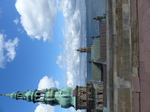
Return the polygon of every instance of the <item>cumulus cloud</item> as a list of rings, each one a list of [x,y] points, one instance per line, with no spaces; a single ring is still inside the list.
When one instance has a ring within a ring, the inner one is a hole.
[[[52,25],[53,27],[55,23],[56,9],[54,5],[54,2],[49,0],[16,0],[16,2],[15,6],[18,12],[21,16],[20,18],[22,26],[23,26],[25,31],[26,31],[27,35],[28,35],[32,38],[41,39],[42,37],[44,41],[45,41],[52,38]]]
[[[19,39],[17,37],[13,40],[10,39],[6,41],[5,39],[6,35],[2,34],[0,34],[0,68],[4,68],[6,63],[9,62],[13,61],[16,55],[16,49],[18,45]]]
[[[37,106],[34,112],[54,112],[55,108],[54,110],[54,107],[47,105],[43,104],[39,104],[41,105]]]
[[[55,81],[55,84],[57,88],[59,87],[60,83],[59,81]]]
[[[19,20],[17,17],[13,22],[16,24],[18,24]]]
[[[44,76],[40,81],[38,85],[38,90],[41,90],[42,89],[54,87],[54,82],[52,76],[50,79],[48,76]]]

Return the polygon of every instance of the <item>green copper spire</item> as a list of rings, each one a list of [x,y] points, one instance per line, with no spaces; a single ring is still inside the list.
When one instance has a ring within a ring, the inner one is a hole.
[[[65,87],[59,90],[59,89],[52,87],[52,88],[40,90],[30,90],[23,92],[17,91],[19,92],[15,92],[8,94],[0,94],[0,96],[5,96],[9,97],[13,99],[20,100],[26,100],[26,101],[35,103],[38,102],[45,104],[48,104],[52,106],[59,105],[63,108],[67,108],[72,107],[77,108],[75,107],[76,103],[76,97],[73,97],[72,95],[72,91],[73,89],[69,87]]]

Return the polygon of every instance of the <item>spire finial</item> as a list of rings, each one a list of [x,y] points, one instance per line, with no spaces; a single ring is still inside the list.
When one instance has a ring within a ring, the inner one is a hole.
[[[7,96],[7,94],[0,94],[0,96]]]

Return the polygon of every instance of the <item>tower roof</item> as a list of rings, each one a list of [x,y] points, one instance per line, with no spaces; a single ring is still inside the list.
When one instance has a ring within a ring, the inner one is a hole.
[[[52,106],[59,105],[63,108],[76,107],[75,103],[76,101],[76,97],[72,96],[72,91],[73,89],[69,87],[65,87],[59,90],[56,88],[52,87],[52,88],[40,90],[30,90],[23,92],[17,91],[19,92],[15,92],[8,94],[0,94],[0,96],[4,96],[9,97],[13,99],[20,100],[26,100],[26,101],[35,103],[38,102],[45,104],[48,104]]]

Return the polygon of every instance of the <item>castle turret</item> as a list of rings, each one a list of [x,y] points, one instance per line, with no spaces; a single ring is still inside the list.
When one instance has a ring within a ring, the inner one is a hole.
[[[91,47],[86,47],[78,49],[77,50],[77,51],[89,53],[91,52]]]
[[[106,18],[106,17],[105,13],[104,16],[97,16],[92,19],[99,20]]]

